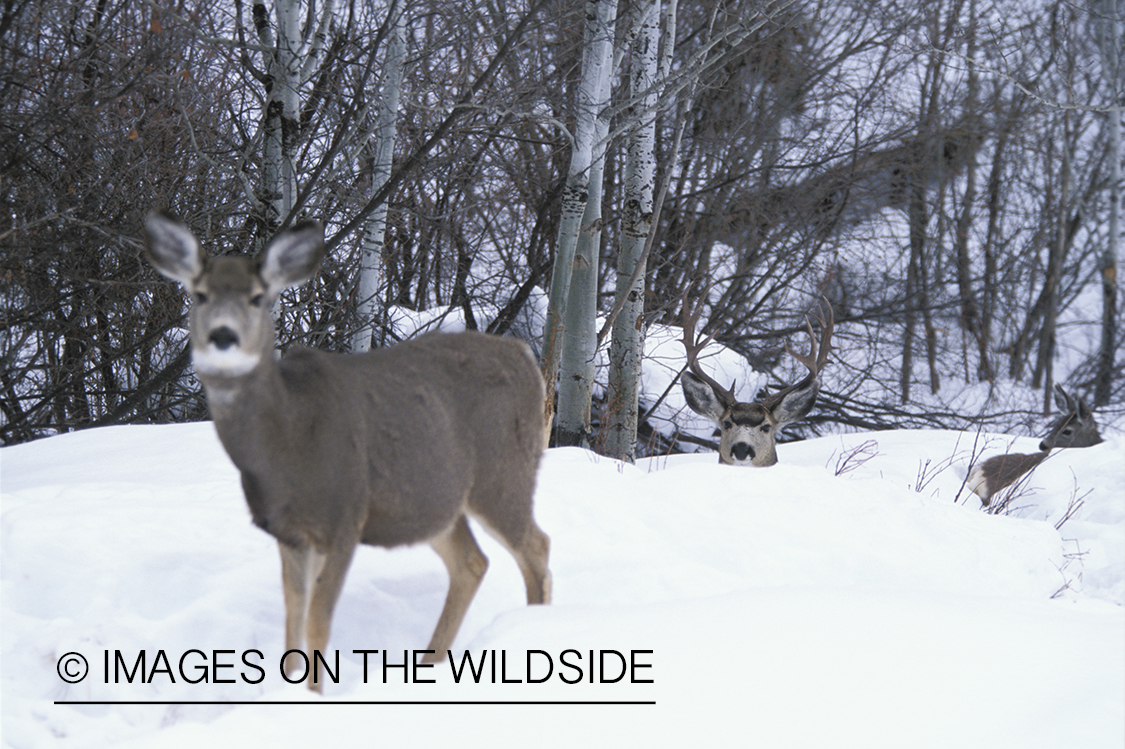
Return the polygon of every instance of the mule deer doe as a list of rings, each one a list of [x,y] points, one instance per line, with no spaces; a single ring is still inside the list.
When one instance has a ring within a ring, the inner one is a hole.
[[[819,386],[818,376],[827,361],[834,322],[831,305],[827,305],[827,318],[821,321],[822,337],[818,344],[811,323],[806,317],[811,344],[810,354],[805,356],[795,353],[786,342],[785,349],[809,370],[809,374],[799,382],[755,402],[739,402],[734,394],[735,383],[726,389],[702,370],[697,360],[698,355],[711,340],[711,335],[697,343],[695,329],[703,304],[689,312],[686,296],[682,315],[683,339],[689,370],[682,373],[681,384],[687,404],[697,413],[714,421],[721,433],[719,459],[720,463],[735,465],[771,466],[777,463],[776,440],[779,429],[807,415],[814,406]]]
[[[157,213],[148,216],[143,246],[149,262],[164,275],[185,285],[193,298],[189,329],[195,370],[204,387],[219,438],[238,470],[253,522],[278,540],[286,607],[286,651],[324,652],[336,603],[357,544],[391,547],[427,541],[441,557],[451,578],[446,601],[428,647],[430,662],[445,657],[489,564],[471,533],[467,518],[475,518],[514,555],[523,576],[529,605],[550,602],[549,539],[533,521],[532,493],[546,433],[542,415],[544,385],[532,353],[523,342],[476,333],[436,334],[366,354],[338,355],[298,347],[278,361],[270,305],[282,291],[311,279],[325,254],[321,225],[305,222],[273,239],[258,262],[244,257],[207,257],[191,230],[170,216]],[[298,653],[287,656],[287,672],[300,666]],[[308,687],[322,692],[322,683],[313,676]]]
[[[1092,411],[1080,396],[1076,401],[1059,385],[1055,385],[1055,403],[1063,413],[1055,422],[1047,436],[1041,441],[1039,452],[1028,454],[1006,454],[993,457],[975,467],[966,483],[969,489],[980,497],[984,506],[989,506],[992,497],[1005,488],[1013,484],[1040,464],[1054,448],[1081,447],[1093,446],[1102,442]]]

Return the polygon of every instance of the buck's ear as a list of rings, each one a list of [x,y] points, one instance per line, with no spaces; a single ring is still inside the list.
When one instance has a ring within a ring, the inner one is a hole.
[[[323,227],[318,222],[304,222],[281,234],[273,239],[264,251],[259,273],[271,296],[275,296],[285,289],[305,282],[314,275],[324,255]]]
[[[681,383],[686,402],[690,408],[698,414],[709,418],[716,423],[720,422],[724,409],[721,401],[715,393],[712,387],[689,371],[685,370],[681,376]]]
[[[147,261],[164,276],[189,286],[203,273],[205,258],[199,242],[187,226],[171,215],[163,212],[153,212],[146,217],[143,241],[143,251]]]
[[[769,409],[771,415],[779,427],[800,419],[807,415],[812,409],[815,403],[818,392],[818,384],[815,380],[804,388],[795,389],[785,394]]]

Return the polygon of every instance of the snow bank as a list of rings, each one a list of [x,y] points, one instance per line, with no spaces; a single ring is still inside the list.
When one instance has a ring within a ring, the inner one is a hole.
[[[358,551],[338,608],[330,647],[340,652],[339,681],[321,699],[283,681],[275,666],[283,650],[283,608],[276,545],[250,524],[236,476],[208,424],[96,429],[0,450],[3,511],[0,544],[3,742],[14,747],[257,745],[371,741],[474,746],[620,744],[878,747],[1120,747],[1125,740],[1125,478],[1121,441],[1055,454],[1035,473],[1012,516],[987,515],[961,485],[970,460],[1008,447],[1012,439],[939,432],[895,432],[837,436],[779,446],[781,464],[769,469],[722,468],[709,453],[623,465],[577,449],[547,451],[536,499],[539,524],[552,536],[553,605],[527,608],[515,562],[482,531],[477,534],[492,565],[454,646],[487,663],[479,682],[455,680],[447,663],[411,676],[400,664],[427,642],[444,598],[446,579],[439,559],[427,548]],[[74,668],[66,653],[83,653],[89,664],[88,678],[70,685],[56,671]],[[1085,498],[1077,513],[1056,530],[1075,493]],[[124,678],[144,650],[146,678]]]

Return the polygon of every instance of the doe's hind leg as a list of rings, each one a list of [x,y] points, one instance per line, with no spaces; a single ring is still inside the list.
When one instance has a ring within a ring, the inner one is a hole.
[[[517,562],[525,583],[528,605],[550,604],[552,580],[548,565],[550,546],[550,537],[539,528],[528,511],[522,518],[502,518],[504,524],[490,522],[488,518],[480,514],[474,514],[474,518],[497,540],[508,549]]]
[[[436,662],[443,659],[456,636],[467,610],[473,599],[488,568],[488,560],[479,547],[469,528],[466,517],[462,513],[446,532],[430,540],[430,544],[442,559],[447,569],[450,581],[446,600],[439,620],[427,649],[435,652],[426,655],[422,662]]]
[[[548,565],[550,545],[550,538],[532,521],[520,546],[509,547],[516,560],[524,579],[527,593],[528,605],[543,604],[550,604],[552,580]]]

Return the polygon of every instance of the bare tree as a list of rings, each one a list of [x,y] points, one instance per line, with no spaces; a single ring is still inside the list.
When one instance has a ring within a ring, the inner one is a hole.
[[[576,121],[571,157],[562,199],[562,205],[543,343],[542,359],[544,378],[547,384],[545,410],[549,424],[553,416],[555,392],[564,344],[564,320],[570,295],[575,256],[587,203],[592,200],[600,200],[600,185],[591,183],[591,168],[595,161],[599,117],[603,116],[609,102],[617,6],[616,0],[588,0],[582,62],[582,75],[575,106]],[[576,401],[568,410],[567,430],[581,429],[582,403]],[[582,339],[592,340],[593,328],[591,323]],[[572,350],[577,358],[587,354],[573,344]],[[572,417],[577,410],[578,420]]]
[[[682,295],[707,293],[707,331],[776,384],[792,377],[782,346],[822,292],[831,299],[847,361],[827,372],[816,410],[789,435],[799,438],[825,428],[1033,424],[1034,387],[1060,381],[1110,410],[1122,393],[1120,312],[1114,271],[1120,227],[1120,67],[1111,22],[1121,5],[976,0],[796,2],[665,2],[666,52],[652,90],[631,90],[630,74],[642,67],[625,16],[598,0],[608,54],[597,105],[579,121],[574,100],[582,89],[587,5],[547,0],[469,4],[444,0],[334,4],[241,0],[232,6],[29,0],[0,9],[0,197],[7,217],[0,231],[0,440],[11,443],[89,424],[203,418],[207,414],[183,347],[184,300],[137,263],[135,239],[150,207],[174,210],[217,253],[253,253],[277,229],[305,215],[325,223],[330,251],[316,283],[282,296],[279,343],[341,350],[407,337],[429,324],[478,328],[528,339],[558,381],[560,440],[602,446],[614,430],[616,454],[628,455],[633,413],[642,439],[633,451],[691,449],[665,393],[611,391],[605,368],[593,369],[598,317],[654,340],[652,325],[672,324]],[[651,209],[638,199],[629,147],[651,123],[657,188]],[[399,43],[405,67],[390,137],[377,136]],[[945,401],[963,391],[980,404],[980,416]],[[380,262],[383,280],[363,287],[360,269]],[[624,261],[646,231],[649,240],[630,274]]]
[[[266,237],[287,221],[297,202],[298,149],[301,143],[302,128],[300,124],[303,97],[315,79],[324,52],[335,7],[335,0],[328,0],[320,6],[308,6],[303,13],[301,0],[275,0],[272,13],[264,0],[253,0],[250,13],[258,45],[244,47],[243,62],[263,88],[264,100],[260,122],[261,158],[260,187],[256,195]],[[237,15],[240,38],[245,34],[242,29],[243,15],[240,11]],[[260,58],[255,64],[251,52],[259,50]]]
[[[1122,149],[1122,119],[1125,108],[1125,77],[1120,60],[1121,25],[1123,13],[1120,0],[1102,0],[1100,9],[1101,15],[1097,25],[1105,79],[1109,89],[1111,106],[1107,114],[1109,169],[1108,229],[1100,265],[1103,301],[1101,325],[1101,339],[1094,400],[1095,408],[1109,404],[1114,378],[1116,353],[1118,349],[1118,313],[1116,276],[1119,255],[1118,244],[1121,234],[1120,218],[1122,202],[1122,161],[1125,155]]]
[[[382,87],[375,130],[375,143],[372,167],[372,189],[377,192],[387,183],[392,172],[397,119],[405,65],[406,39],[405,0],[399,0],[391,5],[388,25],[391,30],[384,61]],[[372,212],[368,219],[359,253],[356,312],[358,319],[352,342],[352,350],[358,352],[370,350],[374,331],[385,327],[376,324],[377,319],[386,312],[385,304],[380,304],[379,291],[385,287],[385,237],[387,229],[388,203],[383,203]]]
[[[633,8],[630,82],[633,128],[630,134],[625,168],[624,209],[617,269],[617,295],[623,307],[614,322],[609,355],[608,407],[604,448],[608,455],[632,462],[635,455],[643,342],[644,276],[645,251],[652,231],[656,169],[655,143],[658,93],[662,83],[658,78],[660,55],[660,4],[658,0],[637,3]]]

